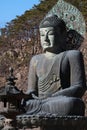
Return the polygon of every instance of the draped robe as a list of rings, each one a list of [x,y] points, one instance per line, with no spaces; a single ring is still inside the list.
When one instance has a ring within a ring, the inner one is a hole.
[[[32,93],[37,92],[39,96],[34,99],[26,101],[26,107],[25,107],[27,115],[28,114],[56,114],[61,116],[64,115],[84,115],[84,109],[85,109],[83,101],[81,99],[86,89],[85,78],[84,66],[83,59],[81,52],[74,50],[70,51],[62,52],[58,54],[51,57],[46,57],[48,56],[44,53],[45,54],[40,54],[33,57],[30,63],[29,73],[28,80],[28,88],[27,93]]]

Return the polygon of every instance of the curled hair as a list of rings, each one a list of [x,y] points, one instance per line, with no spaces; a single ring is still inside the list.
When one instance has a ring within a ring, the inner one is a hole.
[[[49,16],[43,19],[40,24],[39,28],[53,27],[56,28],[56,27],[60,27],[61,31],[61,32],[66,30],[66,25],[64,21],[61,19],[57,17],[59,16],[55,15],[51,15],[53,16]]]

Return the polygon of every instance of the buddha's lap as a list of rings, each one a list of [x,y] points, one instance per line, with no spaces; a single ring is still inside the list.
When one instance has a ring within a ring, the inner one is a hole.
[[[37,110],[39,112],[45,112],[54,114],[58,114],[59,116],[66,115],[84,115],[84,109],[85,109],[83,101],[81,99],[73,97],[59,96],[57,97],[50,97],[46,99],[39,100],[33,99],[34,100],[29,100],[28,104],[27,105],[28,110],[27,108],[28,111],[34,110]]]
[[[60,97],[56,97],[47,99],[48,100],[44,103],[42,103],[42,108],[44,111],[48,111],[49,112],[50,111],[52,113],[64,114],[77,113],[75,112],[80,113],[80,111],[84,111],[84,104],[82,100],[78,98],[70,97],[62,96],[58,96]]]

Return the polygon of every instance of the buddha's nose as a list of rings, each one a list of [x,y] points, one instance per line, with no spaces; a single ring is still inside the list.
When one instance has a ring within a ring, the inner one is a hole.
[[[49,41],[48,37],[48,33],[47,35],[46,33],[44,41],[45,40],[47,43]]]

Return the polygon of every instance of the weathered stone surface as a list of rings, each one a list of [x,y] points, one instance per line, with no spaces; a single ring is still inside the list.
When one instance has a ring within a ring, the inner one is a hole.
[[[32,130],[35,126],[38,130],[39,129],[41,128],[41,129],[45,128],[45,130],[49,130],[49,128],[53,130],[57,130],[55,129],[58,128],[58,130],[70,130],[68,129],[73,130],[80,130],[78,129],[83,130],[87,130],[87,122],[86,124],[87,120],[87,117],[77,116],[70,116],[60,117],[52,115],[50,117],[46,116],[42,117],[38,115],[34,116],[24,116],[20,118],[17,118],[17,122],[18,126],[23,128],[25,126],[28,128],[32,128]],[[40,128],[39,127],[40,125]]]

